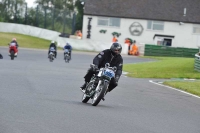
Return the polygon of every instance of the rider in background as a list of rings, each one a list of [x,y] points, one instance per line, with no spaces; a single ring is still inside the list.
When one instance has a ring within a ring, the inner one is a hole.
[[[68,49],[69,51],[70,60],[71,58],[72,47],[67,41],[66,44],[63,49],[63,50]],[[64,55],[65,57],[65,52]]]
[[[3,57],[0,53],[0,59],[3,59]]]
[[[84,92],[87,84],[90,80],[93,75],[98,69],[104,67],[106,63],[110,63],[110,67],[117,67],[117,71],[115,73],[115,78],[112,78],[110,83],[108,87],[108,92],[109,92],[115,88],[118,84],[118,81],[122,73],[123,63],[123,59],[121,55],[120,54],[122,50],[122,46],[119,43],[115,42],[114,41],[109,49],[104,50],[97,55],[95,57],[93,60],[94,67],[89,69],[87,73],[84,77],[85,79],[85,83],[79,88]]]
[[[53,47],[54,47],[55,50],[54,55],[55,53],[55,59],[57,56],[57,47],[55,41],[51,41],[51,43],[49,47],[48,56],[50,52],[50,48]]]
[[[18,49],[18,45],[19,46],[17,42],[17,39],[15,38],[14,37],[10,43],[15,43],[16,45],[17,50]]]
[[[16,52],[16,56],[18,54],[18,50],[19,44],[18,46],[17,39],[15,38],[13,38],[11,42],[10,41],[9,46],[16,46],[16,51],[15,49]],[[9,56],[10,54],[10,48],[9,50]]]

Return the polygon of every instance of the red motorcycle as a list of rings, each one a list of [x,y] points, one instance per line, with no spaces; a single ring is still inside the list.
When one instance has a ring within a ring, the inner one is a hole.
[[[9,46],[10,44],[9,49],[9,54],[11,58],[11,60],[14,60],[14,57],[17,57],[18,50],[16,44],[14,43],[10,43]]]

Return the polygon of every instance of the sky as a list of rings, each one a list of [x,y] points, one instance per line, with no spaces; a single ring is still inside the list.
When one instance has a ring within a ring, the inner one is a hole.
[[[34,3],[35,0],[25,0],[27,3],[29,8],[30,7],[35,7],[36,5]]]

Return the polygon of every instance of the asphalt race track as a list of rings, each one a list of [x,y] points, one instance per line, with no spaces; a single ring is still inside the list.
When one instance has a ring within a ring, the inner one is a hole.
[[[47,55],[47,50],[19,49],[19,56],[12,61],[8,55],[8,49],[4,47],[0,47],[0,53],[3,55],[4,59],[0,59],[0,133],[80,133],[84,132],[91,133],[200,133],[200,99],[165,87],[150,83],[149,80],[156,80],[154,79],[143,79],[129,78],[123,75],[119,82],[119,86],[105,97],[106,101],[101,101],[98,106],[95,107],[91,105],[91,100],[87,104],[81,103],[82,93],[79,88],[83,83],[83,78],[96,53],[76,52],[72,52],[72,61],[69,63],[65,63],[63,59],[63,51],[58,51],[58,57],[53,62],[49,62]],[[124,63],[135,63],[151,61],[152,60],[124,55]]]

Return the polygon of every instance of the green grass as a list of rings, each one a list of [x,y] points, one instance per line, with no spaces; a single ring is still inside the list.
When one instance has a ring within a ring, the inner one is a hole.
[[[194,70],[194,58],[190,58],[166,57],[147,57],[150,58],[156,59],[156,61],[146,63],[132,64],[125,64],[122,70],[128,72],[127,76],[139,78],[160,78],[165,79],[180,78],[180,79],[178,82],[177,80],[173,81],[174,80],[164,82],[163,84],[179,89],[183,90],[190,93],[200,96],[200,81],[196,80],[194,81],[182,80],[181,82],[181,79],[185,78],[192,79],[200,79],[200,73]]]
[[[48,49],[48,48],[50,44],[50,40],[47,40],[31,36],[25,35],[14,33],[6,33],[0,32],[0,46],[8,46],[8,43],[10,43],[12,39],[12,38],[16,38],[18,43],[19,43],[19,47],[29,48],[44,49]]]
[[[191,93],[195,95],[196,95],[200,96],[200,81],[167,81],[162,84],[164,84],[169,86],[174,87],[181,90]]]
[[[27,35],[20,34],[14,33],[8,33],[0,32],[0,46],[5,46],[7,47],[9,42],[11,42],[12,38],[16,38],[19,45],[19,47],[25,48],[29,48],[44,49],[48,49],[51,41],[52,40],[48,40],[44,39],[31,36]],[[91,52],[95,52],[93,51],[81,50],[73,49],[73,51],[80,51]],[[58,47],[58,50],[62,50],[62,48],[60,47]]]
[[[128,76],[132,77],[143,78],[162,78],[166,79],[171,78],[191,78],[200,79],[200,73],[194,70],[194,58],[187,58],[169,57],[157,57],[154,59],[158,59],[157,61],[145,63],[133,64],[125,64],[123,68],[124,71],[128,72]]]

